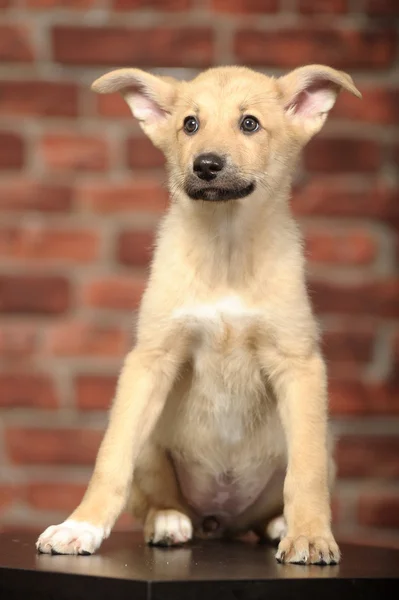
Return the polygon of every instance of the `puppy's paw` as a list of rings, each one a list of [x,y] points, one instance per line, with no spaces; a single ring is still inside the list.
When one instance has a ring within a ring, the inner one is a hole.
[[[268,538],[272,541],[276,543],[283,539],[287,533],[287,527],[285,519],[283,515],[275,518],[271,520],[268,524],[266,528],[266,534]]]
[[[37,540],[36,544],[37,552],[51,554],[65,554],[86,555],[93,554],[99,547],[104,538],[108,536],[109,532],[106,532],[103,528],[95,526],[89,523],[71,520],[68,520],[58,525],[48,527]]]
[[[170,546],[181,545],[192,539],[193,529],[191,521],[186,515],[175,510],[151,510],[145,523],[144,534],[146,543],[153,545],[164,546]]]
[[[339,563],[340,559],[340,552],[337,544],[332,536],[326,537],[313,537],[300,536],[296,537],[284,537],[280,543],[276,555],[277,561],[283,563],[310,564],[315,564],[326,565]]]

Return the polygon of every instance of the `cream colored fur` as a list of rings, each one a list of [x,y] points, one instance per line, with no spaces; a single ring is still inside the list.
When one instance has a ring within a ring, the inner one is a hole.
[[[289,204],[291,179],[301,147],[321,128],[341,88],[360,96],[348,75],[317,64],[295,70],[278,80],[241,67],[214,68],[185,83],[131,69],[115,70],[96,81],[92,88],[100,93],[121,92],[146,133],[166,155],[171,195],[170,206],[160,228],[149,281],[140,309],[136,345],[124,361],[108,425],[90,484],[81,504],[64,524],[47,529],[36,544],[41,552],[76,553],[94,552],[111,530],[121,511],[128,505],[144,521],[146,541],[175,545],[191,539],[193,528],[201,536],[201,519],[177,479],[177,466],[190,474],[190,493],[201,502],[215,482],[229,476],[238,490],[236,500],[245,507],[228,525],[226,533],[232,535],[251,529],[265,535],[269,522],[284,511],[287,530],[276,555],[281,562],[326,563],[339,561],[339,550],[331,532],[329,482],[333,479],[327,432],[327,398],[325,366],[319,350],[319,335],[306,290],[301,234],[292,217]],[[184,187],[195,157],[204,151],[226,156],[227,167],[235,178],[257,186],[249,196],[225,202],[206,202],[189,198]],[[240,119],[247,114],[257,117],[261,129],[248,136],[240,130]],[[184,118],[195,114],[201,123],[198,132],[189,136],[183,129]],[[214,501],[221,503],[231,488],[222,484]],[[281,519],[269,531],[286,531]]]

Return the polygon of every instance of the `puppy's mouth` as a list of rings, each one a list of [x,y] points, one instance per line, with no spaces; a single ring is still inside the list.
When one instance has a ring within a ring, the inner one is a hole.
[[[192,200],[200,200],[212,202],[223,202],[243,198],[251,194],[255,189],[255,185],[254,181],[242,186],[237,185],[229,187],[210,185],[199,187],[189,184],[185,186],[185,192]]]

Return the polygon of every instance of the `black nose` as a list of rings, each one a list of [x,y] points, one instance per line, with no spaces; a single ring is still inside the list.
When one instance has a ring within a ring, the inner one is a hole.
[[[204,153],[196,157],[193,164],[193,169],[196,174],[199,178],[203,180],[210,181],[216,178],[217,174],[222,170],[224,166],[224,162],[223,158],[215,154],[211,153]]]

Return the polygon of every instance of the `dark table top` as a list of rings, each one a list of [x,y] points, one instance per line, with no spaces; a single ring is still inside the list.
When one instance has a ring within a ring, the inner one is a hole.
[[[147,547],[143,542],[142,533],[133,533],[113,533],[94,556],[53,556],[36,554],[34,544],[36,537],[31,534],[0,534],[0,600],[29,599],[85,600],[94,596],[98,600],[107,598],[124,599],[179,600],[216,599],[253,600],[270,597],[274,600],[293,598],[315,598],[322,594],[323,600],[336,599],[338,595],[352,599],[382,598],[382,594],[399,592],[399,550],[384,549],[342,544],[343,562],[336,566],[279,565],[274,558],[275,548],[250,542],[194,542],[188,547],[165,549]]]

